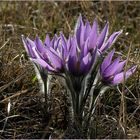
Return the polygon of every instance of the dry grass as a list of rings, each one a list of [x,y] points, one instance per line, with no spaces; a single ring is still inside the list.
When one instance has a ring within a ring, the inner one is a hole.
[[[65,104],[66,100],[64,88],[59,83],[57,79],[54,79],[51,86],[54,105],[52,107],[52,118],[48,125],[47,121],[44,117],[42,110],[41,100],[42,96],[39,92],[38,82],[35,80],[35,73],[32,65],[28,60],[25,54],[26,54],[21,41],[21,35],[23,34],[32,38],[38,35],[44,40],[46,33],[53,35],[62,31],[67,35],[71,32],[71,34],[77,18],[80,13],[92,22],[95,17],[97,18],[101,27],[104,25],[106,20],[108,20],[110,24],[110,33],[123,29],[124,32],[115,44],[116,51],[121,54],[124,59],[128,59],[128,67],[131,65],[138,65],[138,70],[128,81],[124,86],[124,88],[120,85],[120,92],[116,90],[111,90],[102,100],[97,110],[96,114],[99,118],[95,120],[95,126],[93,138],[123,138],[122,132],[117,129],[121,129],[118,124],[119,120],[119,112],[121,118],[124,112],[120,111],[120,93],[122,90],[125,95],[125,104],[127,104],[125,118],[126,123],[125,125],[127,132],[127,138],[140,138],[140,117],[139,119],[140,111],[140,83],[139,78],[140,72],[139,68],[140,62],[140,30],[140,2],[129,2],[125,1],[117,2],[110,1],[94,2],[85,2],[87,1],[75,2],[43,2],[30,2],[0,2],[0,138],[41,138],[49,138],[50,134],[53,137],[58,138],[65,130],[67,126],[66,116],[67,108]],[[7,112],[9,100],[11,104],[10,112]],[[128,58],[128,51],[130,44],[132,45],[130,53]],[[121,125],[122,121],[120,121]]]

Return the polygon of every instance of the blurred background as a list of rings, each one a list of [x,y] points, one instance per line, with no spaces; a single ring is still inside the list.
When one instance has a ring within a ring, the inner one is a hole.
[[[126,120],[127,138],[140,138],[140,83],[139,78],[140,72],[139,68],[140,62],[140,1],[93,1],[89,2],[83,1],[60,2],[50,1],[26,1],[22,2],[18,1],[16,2],[8,1],[6,2],[0,2],[0,138],[8,139],[9,138],[24,138],[28,139],[33,138],[49,138],[50,134],[53,138],[58,138],[65,130],[68,124],[66,116],[67,111],[67,107],[65,102],[66,96],[64,88],[59,79],[60,78],[54,78],[52,82],[51,89],[52,99],[54,104],[52,106],[52,116],[51,120],[48,124],[43,116],[41,105],[41,100],[42,96],[39,90],[39,86],[32,63],[29,61],[21,40],[21,35],[29,36],[33,40],[37,34],[43,41],[45,38],[47,33],[51,35],[59,34],[62,30],[67,37],[69,33],[72,33],[77,19],[80,13],[84,19],[88,19],[92,23],[95,18],[97,19],[101,30],[106,22],[109,21],[109,33],[123,29],[123,33],[113,46],[115,47],[118,54],[120,54],[123,59],[128,59],[128,68],[133,65],[138,65],[137,72],[129,79],[125,85],[125,102],[127,106],[126,109]],[[119,86],[120,91],[115,89],[110,90],[102,100],[97,110],[98,119],[96,120],[95,129],[94,138],[116,138],[121,137],[121,133],[119,130],[118,123],[120,119],[120,103],[121,105],[120,92],[122,89],[122,85]]]

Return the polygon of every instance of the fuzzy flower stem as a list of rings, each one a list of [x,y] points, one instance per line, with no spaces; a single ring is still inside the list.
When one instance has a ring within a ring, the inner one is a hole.
[[[43,81],[44,85],[44,90],[45,100],[45,104],[47,108],[48,104],[48,102],[47,104],[48,100],[48,87],[47,87],[48,75],[47,78]]]
[[[65,78],[68,88],[69,89],[72,100],[71,104],[72,102],[72,117],[71,115],[72,119],[73,120],[75,115],[76,105],[74,101],[76,100],[76,96],[75,98],[76,94],[72,86],[72,84],[68,75],[67,76],[66,80]]]
[[[101,90],[97,92],[99,93],[97,96],[93,102],[92,100],[92,104],[90,108],[89,114],[87,114],[88,116],[87,115],[87,120],[85,126],[85,128],[88,128],[88,126],[92,119],[92,115],[93,115],[95,111],[99,100],[103,95],[109,88],[108,86],[99,85],[98,91],[99,90]],[[97,90],[93,91],[96,92],[96,91]]]
[[[86,101],[90,93],[93,86],[94,80],[97,74],[98,73],[94,71],[98,71],[98,68],[99,62],[98,60],[94,67],[92,71],[91,72],[90,76],[87,78],[86,83],[87,86],[85,92],[84,97],[82,99],[81,104],[81,108],[80,109],[83,114],[84,107],[86,103]]]

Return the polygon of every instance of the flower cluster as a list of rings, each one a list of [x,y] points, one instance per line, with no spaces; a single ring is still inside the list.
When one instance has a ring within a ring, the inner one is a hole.
[[[109,25],[107,22],[106,24],[101,32],[99,33],[98,29],[98,25],[96,19],[94,21],[92,27],[88,21],[86,21],[85,25],[84,23],[81,16],[80,15],[76,26],[75,34],[67,39],[65,37],[62,32],[59,36],[55,35],[52,40],[50,38],[48,34],[43,44],[39,37],[38,37],[33,41],[28,38],[23,38],[22,37],[25,48],[29,55],[31,60],[49,71],[54,72],[62,72],[62,73],[66,70],[75,76],[77,76],[86,75],[90,70],[95,61],[96,55],[100,55],[109,48],[110,48],[117,38],[122,32],[122,30],[117,32],[115,32],[108,38],[107,39],[108,35]],[[125,61],[119,63],[119,59],[116,59],[111,65],[111,60],[113,56],[114,52],[113,50],[105,59],[101,65],[100,70],[101,75],[104,81],[107,83],[115,85],[122,82],[123,81],[124,73],[120,73],[125,63]],[[135,71],[135,67],[131,68],[126,74],[126,78],[127,78]]]
[[[26,38],[22,37],[23,42],[26,50],[32,62],[33,62],[40,67],[45,70],[55,74],[62,74],[66,81],[70,94],[72,98],[73,119],[77,121],[81,124],[83,128],[88,124],[96,106],[97,100],[105,91],[105,87],[116,85],[122,83],[131,75],[135,72],[137,66],[131,67],[128,71],[124,71],[124,66],[126,61],[121,61],[119,57],[113,60],[115,50],[113,50],[104,58],[105,53],[114,43],[118,37],[122,32],[122,30],[115,32],[112,35],[108,36],[109,30],[109,25],[110,24],[106,23],[102,31],[98,31],[98,24],[96,18],[92,25],[87,21],[84,23],[82,18],[83,17],[79,16],[76,26],[74,34],[67,39],[61,31],[59,36],[55,35],[52,39],[47,34],[45,41],[43,42],[37,37],[33,40]],[[91,103],[88,107],[89,112],[88,115],[84,111],[89,95]],[[96,92],[97,97],[94,98],[90,95],[94,95],[93,92]],[[81,122],[84,120],[86,122]]]

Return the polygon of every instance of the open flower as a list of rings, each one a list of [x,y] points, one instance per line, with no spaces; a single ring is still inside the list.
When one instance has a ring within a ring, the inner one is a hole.
[[[127,71],[125,73],[123,70],[124,66],[126,61],[124,61],[120,62],[120,58],[116,58],[112,63],[112,59],[115,51],[114,49],[113,51],[111,51],[103,61],[100,68],[100,73],[102,77],[104,83],[112,85],[116,85],[120,83],[124,82],[125,78],[126,79],[135,72],[136,68],[136,66],[134,66]]]
[[[93,53],[92,53],[88,51],[87,52],[88,44],[86,43],[85,42],[84,47],[79,49],[78,47],[76,38],[74,36],[73,40],[73,44],[74,44],[72,48],[70,50],[67,64],[68,68],[68,69],[70,72],[71,73],[75,76],[79,76],[83,75],[83,76],[87,74],[90,70],[95,61],[95,60],[97,49],[94,50]]]
[[[96,19],[94,21],[92,27],[89,22],[90,21],[86,21],[86,22],[84,25],[82,18],[80,14],[78,21],[77,22],[77,23],[75,32],[77,41],[79,48],[83,48],[85,43],[86,43],[88,39],[88,49],[91,51],[97,47],[98,48],[100,52],[104,52],[106,49],[110,48],[113,43],[114,43],[117,38],[122,32],[122,30],[117,32],[114,32],[107,40],[109,28],[109,24],[107,22],[103,29],[99,34],[98,31],[98,25]]]
[[[59,53],[60,51],[60,45],[59,40],[60,42],[60,37],[54,36],[54,37],[51,41],[50,39],[48,35],[47,34],[44,44],[42,42],[37,36],[33,42],[31,39],[22,37],[22,40],[24,44],[24,46],[31,60],[40,66],[48,70],[48,71],[59,72],[63,70],[63,61],[60,55],[63,53]]]
[[[93,65],[95,60],[96,54],[97,49],[95,49],[92,53],[88,51],[88,44],[87,46],[88,41],[88,39],[86,43],[85,43],[83,48],[80,48],[79,49],[77,40],[74,34],[74,36],[69,36],[69,37],[67,40],[65,37],[61,32],[60,36],[60,40],[61,48],[60,46],[61,58],[62,58],[65,65],[65,67],[69,72],[70,73],[75,76],[79,76],[83,75],[83,76],[87,74],[90,70],[91,66]]]

